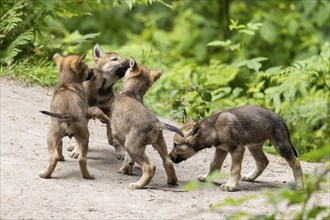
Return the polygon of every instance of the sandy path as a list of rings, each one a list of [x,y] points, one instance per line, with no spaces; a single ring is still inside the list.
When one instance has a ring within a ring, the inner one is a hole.
[[[77,162],[73,159],[66,157],[66,161],[58,163],[51,179],[40,179],[37,174],[46,167],[48,156],[46,144],[46,136],[50,119],[46,116],[41,114],[38,110],[48,110],[50,104],[52,91],[38,87],[25,87],[17,83],[1,79],[1,202],[1,219],[180,219],[184,218],[205,219],[222,219],[230,213],[241,211],[264,214],[271,212],[270,206],[266,205],[262,197],[235,207],[229,207],[212,212],[208,211],[210,204],[220,202],[229,197],[237,198],[248,195],[261,194],[263,188],[274,190],[293,180],[291,171],[286,163],[280,158],[269,155],[270,163],[268,167],[255,183],[242,182],[239,186],[239,191],[230,193],[221,191],[218,186],[207,190],[197,190],[186,192],[182,190],[183,185],[197,176],[206,173],[213,154],[213,149],[200,152],[197,156],[187,161],[175,166],[180,185],[173,187],[166,185],[166,175],[159,156],[151,147],[147,147],[147,153],[157,167],[155,175],[147,190],[130,190],[127,185],[138,180],[142,172],[136,165],[133,176],[122,175],[115,171],[121,166],[121,161],[116,159],[113,147],[107,145],[105,126],[98,122],[90,122],[90,150],[88,156],[88,163],[89,171],[95,175],[96,180],[85,180],[81,178]],[[255,164],[248,153],[243,162],[243,173],[249,172]],[[330,204],[330,195],[328,190],[327,192],[316,196],[316,200],[323,204]],[[310,172],[321,165],[302,162],[302,166],[305,173]],[[165,132],[165,136],[169,151],[172,144],[173,133]],[[230,158],[226,158],[223,171],[228,174]],[[72,142],[65,137],[64,146]],[[217,182],[226,183],[225,177]],[[168,123],[177,124],[167,120]],[[66,149],[63,155],[67,155]]]

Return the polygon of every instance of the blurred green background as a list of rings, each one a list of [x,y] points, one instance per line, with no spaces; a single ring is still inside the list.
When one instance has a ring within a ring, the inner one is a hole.
[[[28,83],[35,83],[45,86],[54,86],[57,81],[57,72],[51,60],[53,54],[57,52],[63,55],[88,53],[88,61],[91,66],[91,52],[95,43],[99,43],[106,52],[114,51],[125,57],[133,56],[138,62],[152,69],[163,68],[164,74],[146,95],[146,105],[159,115],[183,122],[188,116],[197,121],[209,115],[216,110],[248,104],[257,104],[271,109],[278,113],[288,124],[293,144],[305,160],[318,161],[325,156],[329,161],[330,147],[329,108],[330,80],[330,49],[329,45],[330,25],[330,0],[156,0],[0,0],[0,59],[1,65],[0,73],[2,77],[12,77]],[[273,151],[272,147],[264,146],[269,151]]]

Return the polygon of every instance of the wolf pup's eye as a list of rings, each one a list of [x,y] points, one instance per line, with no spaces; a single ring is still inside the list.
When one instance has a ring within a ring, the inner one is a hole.
[[[116,57],[114,58],[112,58],[111,61],[117,61],[119,59]]]

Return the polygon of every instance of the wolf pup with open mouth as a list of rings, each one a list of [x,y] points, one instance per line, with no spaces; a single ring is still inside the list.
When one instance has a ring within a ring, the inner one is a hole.
[[[84,82],[83,84],[85,91],[88,107],[97,107],[103,111],[106,116],[110,117],[110,113],[112,104],[115,97],[115,92],[113,88],[114,84],[123,77],[126,71],[129,67],[128,64],[128,60],[123,59],[120,55],[114,52],[104,53],[100,45],[96,44],[93,49],[92,55],[93,55],[94,70],[94,74],[90,80]],[[79,154],[76,145],[72,144],[66,149],[72,152],[68,155],[73,158],[78,158]],[[116,155],[118,159],[124,159],[125,151],[121,145],[114,146],[116,151]],[[110,124],[106,124],[106,131],[109,145],[114,145],[112,135]]]

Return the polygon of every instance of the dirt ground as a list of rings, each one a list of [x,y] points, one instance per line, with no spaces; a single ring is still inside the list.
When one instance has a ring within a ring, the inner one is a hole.
[[[204,150],[189,160],[175,166],[179,182],[178,186],[167,186],[166,181],[166,175],[159,156],[152,147],[147,147],[147,154],[157,167],[155,174],[147,189],[139,190],[132,190],[128,188],[129,183],[138,181],[142,173],[141,169],[136,165],[134,169],[134,175],[129,176],[115,172],[121,165],[122,161],[116,159],[114,148],[107,143],[105,126],[99,122],[90,121],[90,150],[88,154],[88,170],[97,177],[93,180],[86,180],[81,177],[77,161],[68,157],[64,162],[59,162],[53,174],[53,179],[40,179],[37,174],[46,167],[48,160],[48,153],[46,143],[46,137],[50,119],[38,110],[48,110],[51,100],[52,90],[36,87],[27,87],[15,82],[1,78],[1,207],[1,219],[185,219],[223,219],[230,214],[241,211],[247,211],[253,213],[266,214],[273,211],[270,205],[266,205],[262,192],[264,188],[274,191],[292,181],[293,177],[291,170],[283,159],[268,154],[270,164],[261,176],[253,183],[241,182],[236,192],[225,192],[220,190],[219,184],[227,182],[226,176],[218,180],[218,185],[210,189],[203,189],[186,192],[182,189],[184,184],[195,179],[198,175],[206,173],[213,156],[213,149]],[[241,205],[222,208],[211,212],[209,206],[214,203],[222,202],[227,198],[239,198],[248,195],[257,195],[258,199],[252,199]],[[328,189],[314,197],[314,201],[323,204],[330,204],[330,194]],[[242,173],[246,173],[254,167],[254,161],[246,151]],[[321,168],[322,164],[301,163],[304,173],[311,173],[316,168]],[[172,146],[173,133],[164,132],[169,151]],[[230,156],[224,163],[223,172],[229,174]],[[73,142],[65,137],[64,146]],[[173,125],[180,126],[173,121],[164,120]],[[69,153],[64,148],[64,156]]]

